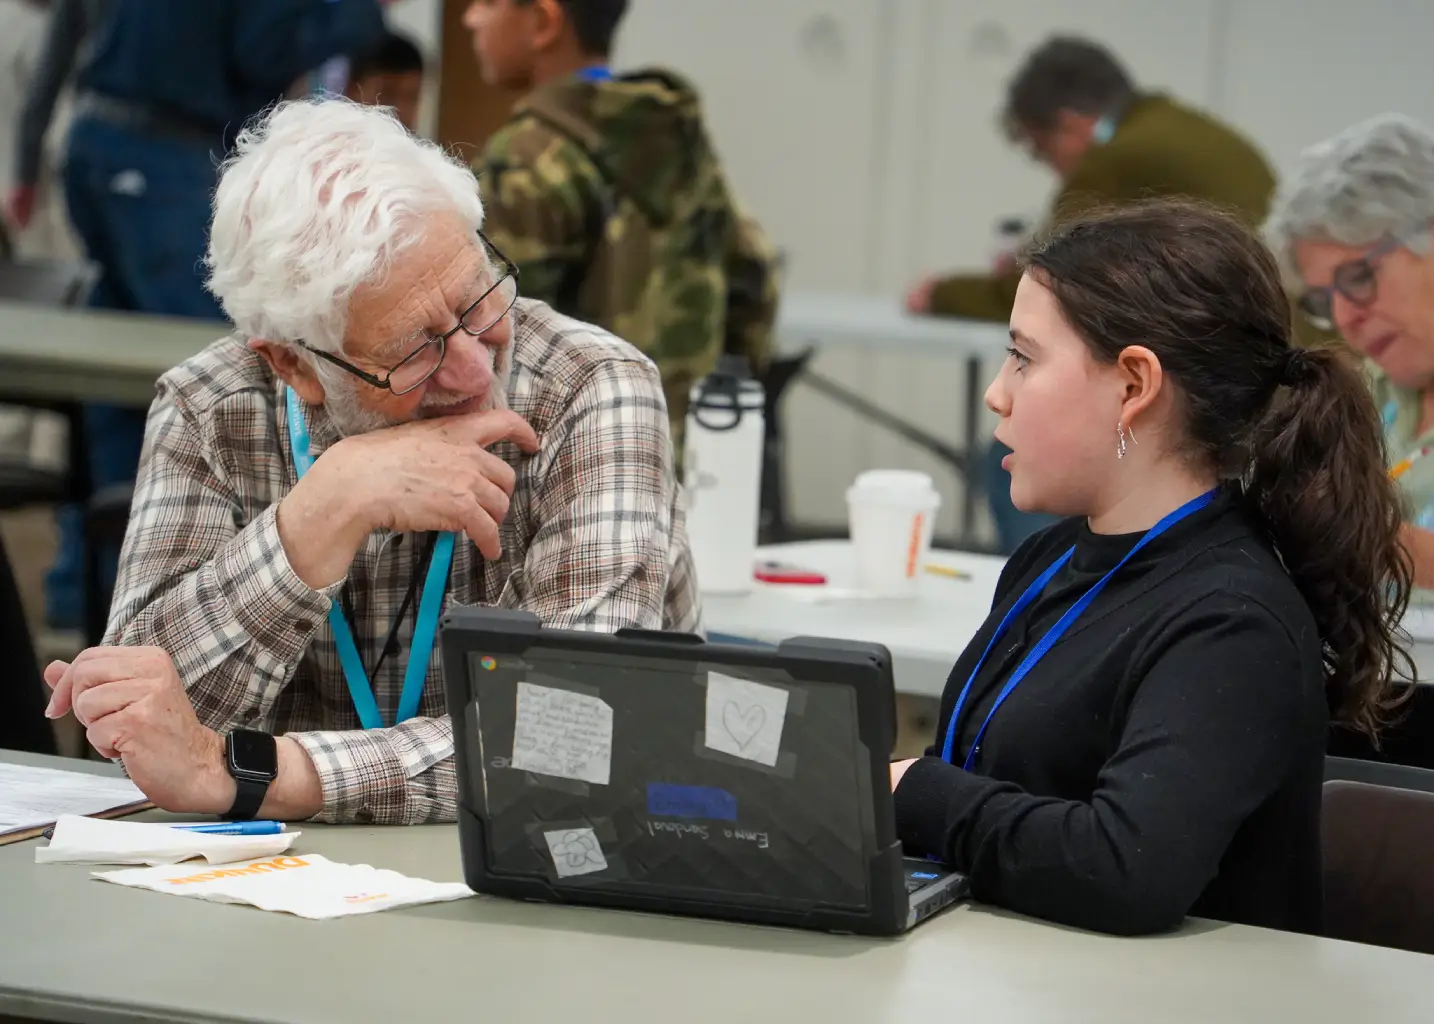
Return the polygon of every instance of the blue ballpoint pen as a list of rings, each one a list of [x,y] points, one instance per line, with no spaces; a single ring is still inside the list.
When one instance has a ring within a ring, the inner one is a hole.
[[[169,826],[175,829],[191,831],[207,834],[228,835],[270,835],[285,832],[285,825],[281,822],[266,820],[238,822],[225,822]],[[42,837],[48,840],[53,838],[54,830],[53,826],[43,830]]]
[[[176,829],[208,834],[249,836],[256,835],[269,835],[281,833],[286,829],[282,822],[267,820],[255,820],[253,821],[223,822],[210,824],[182,825],[171,826]]]

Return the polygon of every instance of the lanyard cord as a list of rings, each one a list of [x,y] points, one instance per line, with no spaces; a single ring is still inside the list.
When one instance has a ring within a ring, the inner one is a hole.
[[[387,635],[372,669],[366,672],[368,678],[375,679],[388,656],[397,654],[397,635],[402,623],[409,613],[419,589],[419,580],[424,578],[428,573],[438,538],[436,533],[430,532],[425,535],[424,549],[418,566],[411,575],[398,612],[391,622]],[[350,586],[346,582],[339,596],[348,622],[357,622]],[[415,626],[417,612],[415,607]]]

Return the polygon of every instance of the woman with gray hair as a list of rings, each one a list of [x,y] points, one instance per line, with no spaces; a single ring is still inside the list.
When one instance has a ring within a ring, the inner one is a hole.
[[[1307,150],[1277,192],[1265,233],[1303,313],[1319,328],[1336,331],[1366,362],[1382,418],[1392,474],[1399,482],[1408,517],[1402,536],[1414,563],[1416,585],[1434,589],[1434,459],[1423,458],[1434,451],[1434,257],[1431,253],[1431,232],[1434,227],[1434,133],[1404,116],[1387,114],[1357,124]]]

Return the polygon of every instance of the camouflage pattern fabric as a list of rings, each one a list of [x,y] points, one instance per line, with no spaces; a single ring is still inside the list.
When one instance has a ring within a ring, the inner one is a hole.
[[[737,206],[705,130],[696,90],[670,71],[650,70],[597,81],[575,78],[543,86],[518,103],[509,122],[493,137],[475,166],[485,201],[485,234],[520,267],[520,290],[571,316],[602,326],[640,349],[657,363],[667,399],[675,449],[680,458],[690,387],[713,368],[723,350],[744,353],[760,374],[769,359],[778,288],[775,256],[760,227]]]

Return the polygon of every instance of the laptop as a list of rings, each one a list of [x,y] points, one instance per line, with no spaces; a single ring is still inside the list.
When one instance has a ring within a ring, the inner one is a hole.
[[[466,883],[477,892],[528,900],[712,917],[746,922],[871,935],[897,935],[966,896],[966,878],[935,862],[904,857],[896,835],[888,768],[896,730],[891,655],[880,645],[798,637],[777,647],[709,643],[694,635],[626,630],[615,635],[545,628],[531,613],[485,608],[455,608],[442,621],[441,646],[459,782],[458,821]]]

